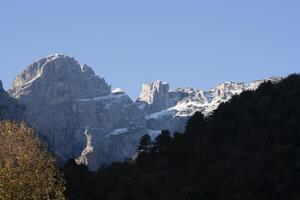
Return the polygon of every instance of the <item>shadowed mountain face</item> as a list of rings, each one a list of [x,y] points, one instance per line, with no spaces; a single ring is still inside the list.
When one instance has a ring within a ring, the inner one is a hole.
[[[30,65],[15,79],[9,92],[11,96],[17,99],[20,104],[26,105],[26,119],[47,141],[51,149],[64,161],[70,158],[77,158],[77,162],[88,165],[94,171],[103,163],[122,160],[130,157],[135,153],[139,139],[143,135],[147,133],[154,138],[159,134],[161,129],[168,129],[172,131],[183,131],[187,119],[198,110],[208,116],[220,103],[228,101],[231,97],[244,91],[256,89],[264,80],[247,84],[235,82],[226,82],[209,91],[190,88],[181,88],[170,91],[168,83],[160,81],[143,85],[140,97],[134,102],[119,88],[112,91],[110,86],[101,78],[95,74],[91,67],[79,64],[74,58],[64,55],[54,54],[39,60]],[[2,88],[0,92],[3,96],[0,100],[13,102],[1,105],[19,105],[16,100],[9,97]],[[14,106],[8,106],[11,116],[18,112]],[[279,79],[271,79],[275,82]]]
[[[10,97],[8,94],[3,88],[2,82],[0,80],[0,120],[22,120],[24,119],[25,111],[25,106],[21,104],[18,103],[15,99]]]

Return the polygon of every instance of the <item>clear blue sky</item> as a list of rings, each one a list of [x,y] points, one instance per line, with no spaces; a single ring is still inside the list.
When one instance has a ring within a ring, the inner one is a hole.
[[[142,83],[158,80],[168,81],[172,88],[186,86],[204,89],[208,89],[223,81],[231,80],[242,81],[249,81],[276,75],[285,75],[300,71],[300,1],[286,0],[279,1],[273,0],[262,0],[240,1],[222,0],[208,1],[196,0],[192,1],[186,0],[122,0],[118,1],[112,0],[103,1],[99,0],[76,1],[60,0],[28,0],[24,1],[10,0],[0,0],[0,79],[4,82],[4,86],[8,89],[14,77],[33,61],[52,53],[63,53],[74,57],[81,63],[85,63],[93,67],[96,73],[107,80],[113,87],[122,87],[133,99],[139,94]]]

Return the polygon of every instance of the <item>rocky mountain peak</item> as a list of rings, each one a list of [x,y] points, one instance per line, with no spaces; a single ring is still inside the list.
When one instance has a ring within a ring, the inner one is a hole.
[[[59,54],[53,54],[37,61],[28,66],[15,80],[10,91],[11,96],[18,100],[12,98],[4,91],[0,82],[0,114],[0,119],[21,119],[25,117],[27,122],[39,132],[47,141],[50,147],[62,161],[75,157],[77,162],[88,165],[90,169],[95,170],[104,162],[118,161],[133,156],[141,136],[147,133],[153,137],[157,136],[163,128],[174,132],[183,130],[187,119],[197,111],[201,112],[205,115],[212,113],[221,103],[229,100],[234,96],[246,90],[253,90],[266,80],[277,81],[281,79],[273,78],[255,81],[248,84],[240,82],[225,82],[208,91],[192,88],[180,88],[170,91],[168,82],[158,81],[142,85],[141,94],[135,103],[119,88],[112,90],[105,80],[96,75],[92,68],[85,64],[80,64],[72,57]],[[9,113],[22,113],[25,109],[26,105],[26,115],[14,116]]]
[[[46,57],[42,58],[37,61],[34,62],[30,65],[18,76],[16,78],[13,83],[13,87],[21,87],[33,81],[39,77],[40,77],[43,72],[45,66],[49,63],[56,63],[58,66],[58,63],[63,63],[61,62],[70,63],[77,64],[77,63],[74,58],[64,55],[57,54],[53,54]],[[59,64],[60,66],[62,65],[60,64]]]
[[[17,98],[21,98],[22,96],[31,97],[30,93],[45,97],[49,97],[49,101],[57,100],[59,102],[47,102],[50,103],[56,103],[66,101],[70,101],[77,98],[89,98],[108,95],[111,90],[103,78],[98,77],[90,67],[86,65],[80,65],[73,57],[57,54],[53,54],[37,61],[28,66],[21,74],[17,76],[12,85],[12,88],[10,92],[13,97]]]
[[[240,94],[246,88],[246,84],[242,82],[223,82],[211,90],[209,92],[210,95],[208,95],[212,97],[208,99],[214,100],[211,98],[217,98],[227,101],[225,100],[229,100],[233,95]]]
[[[125,93],[119,89],[111,92],[111,86],[106,83],[104,79],[96,75],[92,68],[87,65],[81,65],[73,58],[68,56],[57,54],[53,54],[37,61],[28,66],[21,74],[17,76],[10,91],[11,96],[15,97],[20,102],[26,105],[27,114],[26,119],[32,127],[36,128],[59,158],[64,161],[70,158],[77,158],[90,167],[90,169],[97,170],[100,165],[104,162],[110,162],[124,159],[134,154],[140,137],[146,133],[144,117],[143,113]]]
[[[3,87],[2,81],[0,79],[0,91],[4,90]]]
[[[140,107],[144,107],[144,111],[149,113],[153,113],[161,110],[166,108],[169,98],[169,85],[167,82],[157,81],[153,83],[143,84],[141,93],[138,99],[137,98],[137,103],[140,104]]]

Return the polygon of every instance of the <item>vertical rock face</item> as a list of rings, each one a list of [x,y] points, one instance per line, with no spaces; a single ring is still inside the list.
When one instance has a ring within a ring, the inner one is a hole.
[[[197,111],[208,115],[218,107],[220,103],[228,101],[234,96],[246,90],[253,90],[266,80],[255,81],[249,84],[238,82],[225,82],[208,91],[191,88],[179,88],[175,90],[169,90],[169,84],[161,81],[143,85],[140,96],[135,103],[121,89],[117,88],[112,91],[110,86],[101,78],[95,74],[91,67],[79,64],[73,57],[55,54],[39,60],[30,65],[15,79],[9,92],[13,99],[4,91],[0,81],[0,119],[10,119],[25,120],[38,130],[39,134],[48,142],[50,148],[57,154],[61,161],[65,161],[70,158],[76,158],[77,163],[82,163],[88,165],[90,169],[95,170],[105,162],[119,161],[130,157],[135,154],[140,137],[147,133],[154,137],[158,135],[162,129],[167,129],[173,132],[184,130],[186,120]],[[276,81],[280,78],[272,78],[267,80]]]
[[[163,109],[167,108],[169,97],[169,84],[165,82],[159,81],[156,82],[148,84],[143,84],[142,89],[142,91],[139,98],[137,99],[136,103],[141,107],[143,107],[143,110],[148,113],[152,113],[157,112]]]
[[[103,78],[99,78],[90,67],[83,65],[79,65],[77,61],[73,58],[68,56],[55,54],[33,63],[19,75],[18,75],[13,83],[11,91],[10,90],[11,95],[17,98],[22,97],[22,99],[26,98],[31,101],[29,98],[41,98],[50,104],[57,104],[78,98],[102,96],[110,94],[110,86],[106,84]]]
[[[107,84],[103,78],[99,78],[89,66],[85,65],[81,65],[73,58],[68,56],[55,54],[42,59],[28,66],[15,80],[10,91],[11,96],[16,98],[27,107],[27,121],[38,130],[41,135],[47,140],[51,149],[64,161],[70,158],[75,158],[81,155],[87,144],[88,139],[88,145],[92,145],[93,152],[89,154],[87,162],[90,168],[95,170],[103,163],[123,159],[134,154],[140,136],[145,133],[145,126],[143,114],[125,93],[111,93],[111,87]],[[116,130],[122,128],[127,129],[122,134],[110,135]],[[89,138],[84,134],[87,127],[89,127]]]
[[[237,95],[246,90],[255,90],[262,83],[266,81],[271,81],[276,82],[280,80],[280,78],[270,78],[270,79],[254,81],[248,84],[241,82],[225,82],[208,91],[204,91],[192,88],[179,88],[175,90],[169,91],[169,85],[164,87],[161,81],[150,84],[143,84],[141,95],[136,102],[141,110],[145,113],[148,134],[154,137],[159,134],[161,129],[167,129],[174,132],[177,131],[182,132],[185,126],[186,120],[197,111],[201,112],[205,115],[209,115],[211,113],[222,103],[230,100],[235,95]]]

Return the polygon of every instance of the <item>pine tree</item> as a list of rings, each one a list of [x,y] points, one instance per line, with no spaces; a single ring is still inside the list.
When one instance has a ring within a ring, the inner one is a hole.
[[[163,151],[167,149],[170,145],[172,140],[171,133],[167,130],[162,130],[160,135],[156,137],[155,142],[155,146],[158,151]]]
[[[151,137],[147,134],[146,134],[140,138],[140,140],[138,148],[138,152],[147,151],[147,150],[151,144]]]

